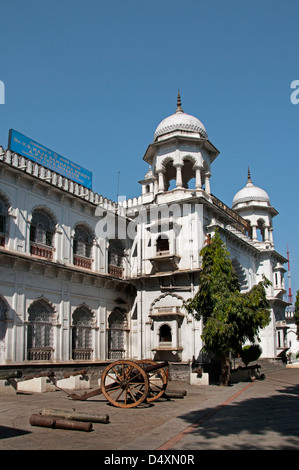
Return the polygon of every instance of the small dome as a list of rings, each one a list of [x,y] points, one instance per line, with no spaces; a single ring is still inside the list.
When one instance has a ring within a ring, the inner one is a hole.
[[[195,117],[191,115],[184,113],[181,107],[180,94],[178,94],[177,109],[175,113],[162,120],[156,129],[154,136],[154,141],[156,141],[159,137],[172,132],[177,131],[187,131],[187,132],[199,134],[201,138],[207,138],[207,133],[205,128],[201,121]]]
[[[245,202],[257,201],[261,202],[265,202],[270,204],[270,199],[266,191],[258,187],[253,184],[251,179],[249,169],[248,172],[248,178],[247,183],[245,187],[239,191],[238,191],[233,200],[232,206],[233,210],[237,204]]]

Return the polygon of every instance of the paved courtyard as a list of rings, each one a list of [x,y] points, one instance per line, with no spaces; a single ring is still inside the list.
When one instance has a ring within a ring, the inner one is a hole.
[[[73,401],[62,391],[28,394],[5,393],[0,395],[0,450],[73,450],[132,451],[137,450],[170,452],[176,450],[183,453],[202,450],[251,450],[255,449],[278,450],[299,450],[299,369],[285,368],[279,371],[268,373],[265,380],[252,382],[240,382],[229,387],[221,387],[216,385],[202,386],[193,386],[180,382],[169,382],[169,390],[186,390],[187,394],[184,398],[164,399],[148,404],[143,404],[137,408],[126,409],[113,407],[100,394],[85,401]],[[93,423],[93,430],[89,432],[31,426],[29,421],[32,414],[39,413],[45,408],[51,408],[76,411],[104,415],[109,415],[109,424]]]

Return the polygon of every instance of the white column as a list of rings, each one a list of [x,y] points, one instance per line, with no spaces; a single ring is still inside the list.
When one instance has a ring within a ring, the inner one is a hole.
[[[210,178],[211,174],[210,172],[206,172],[205,175],[205,191],[207,194],[211,194],[210,185]]]
[[[177,188],[181,188],[182,186],[182,164],[177,164],[175,165],[176,169],[176,186]]]
[[[257,240],[257,225],[252,225],[252,238],[253,240]]]
[[[196,189],[200,189],[202,188],[201,173],[201,167],[195,167],[196,177],[196,182],[195,187]]]
[[[164,192],[165,189],[164,184],[164,177],[163,172],[164,171],[160,170],[158,172],[159,181],[158,186],[158,192]]]

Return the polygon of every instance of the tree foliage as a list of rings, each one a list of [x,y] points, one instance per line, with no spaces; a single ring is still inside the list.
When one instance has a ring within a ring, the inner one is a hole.
[[[219,355],[222,359],[222,363],[227,368],[229,353],[239,354],[246,340],[253,342],[258,338],[259,329],[264,327],[270,322],[270,309],[266,297],[265,287],[269,285],[269,281],[265,279],[246,293],[240,293],[240,287],[237,276],[224,243],[222,241],[217,231],[209,243],[201,250],[202,262],[202,269],[199,290],[193,299],[189,299],[185,304],[185,308],[198,320],[203,319],[203,329],[202,338],[205,345],[205,349]]]
[[[253,344],[251,345],[247,345],[242,348],[242,350],[240,354],[242,360],[246,366],[251,362],[256,361],[260,356],[262,352],[261,346],[257,344]]]

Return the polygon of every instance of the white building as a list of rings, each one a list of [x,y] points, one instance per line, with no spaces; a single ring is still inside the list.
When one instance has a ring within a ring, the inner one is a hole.
[[[254,186],[249,175],[246,186],[237,193],[230,208],[214,196],[211,189],[212,165],[219,153],[208,137],[205,127],[198,119],[183,112],[178,96],[177,111],[159,124],[143,158],[150,168],[141,183],[141,196],[117,204],[21,155],[0,149],[0,364],[50,362],[73,364],[81,361],[102,362],[118,358],[168,360],[178,363],[187,363],[200,357],[203,344],[201,339],[202,325],[182,308],[182,303],[196,293],[200,282],[201,260],[199,253],[207,238],[218,228],[230,254],[243,290],[249,289],[265,275],[272,283],[267,292],[271,310],[271,322],[261,333],[262,357],[275,358],[284,351],[286,333],[284,291],[284,264],[287,260],[274,250],[272,218],[277,215],[266,192]]]

